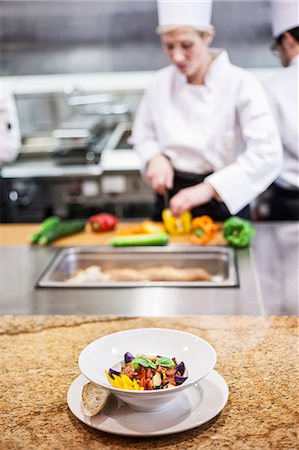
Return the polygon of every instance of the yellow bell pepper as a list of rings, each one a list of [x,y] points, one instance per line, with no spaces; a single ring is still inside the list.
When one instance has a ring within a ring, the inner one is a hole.
[[[133,382],[128,376],[123,374],[122,376],[121,374],[121,378],[123,383],[123,388],[128,390],[132,390],[134,389],[133,386]]]
[[[106,376],[111,385],[117,388],[123,388],[123,382],[120,376],[114,375],[113,374],[113,378],[109,376],[109,374],[106,370],[105,372]]]
[[[127,375],[123,374],[119,376],[117,375],[113,375],[113,379],[105,369],[105,373],[107,378],[111,385],[117,388],[129,390],[144,390],[144,388],[140,386],[136,380],[131,380]]]
[[[186,211],[179,217],[174,217],[170,209],[164,209],[162,212],[162,219],[166,230],[169,234],[173,236],[184,235],[190,234],[191,230],[191,224],[192,216],[190,212]]]

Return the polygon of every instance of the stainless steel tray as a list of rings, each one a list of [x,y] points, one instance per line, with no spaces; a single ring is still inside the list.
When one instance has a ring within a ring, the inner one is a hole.
[[[239,281],[236,257],[234,249],[223,247],[198,247],[173,245],[166,247],[150,247],[110,248],[106,246],[93,248],[87,247],[77,247],[64,249],[58,253],[37,282],[37,287],[80,288],[89,288],[151,287],[239,287]],[[124,267],[138,269],[156,266],[168,265],[177,268],[189,268],[200,267],[207,270],[213,277],[212,281],[173,282],[151,281],[87,281],[79,284],[68,279],[80,269],[85,269],[93,265],[100,266],[102,270]]]

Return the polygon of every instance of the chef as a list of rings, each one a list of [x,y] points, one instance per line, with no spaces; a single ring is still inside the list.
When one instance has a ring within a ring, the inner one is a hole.
[[[298,95],[298,75],[299,53],[299,6],[298,2],[277,0],[272,2],[272,24],[274,40],[272,48],[278,55],[282,64],[285,68],[280,71],[273,79],[269,80],[265,83],[265,88],[269,98],[277,123],[283,145],[284,157],[283,171],[273,185],[271,190],[270,207],[270,220],[299,220],[299,148]]]
[[[15,160],[18,155],[21,143],[21,139],[19,123],[15,101],[13,95],[4,81],[0,79],[0,187],[1,203],[0,216],[1,222],[6,221],[14,221],[15,211],[8,197],[6,186],[3,182],[1,175],[1,166],[14,160]]]
[[[214,29],[211,23],[212,2],[206,1],[158,1],[159,25],[157,29],[163,48],[172,64],[158,71],[139,105],[133,128],[132,141],[142,161],[142,169],[147,180],[158,193],[153,218],[159,220],[165,204],[171,198],[169,205],[174,215],[179,215],[186,210],[192,210],[193,215],[207,214],[216,220],[223,220],[231,215],[239,215],[246,218],[250,217],[249,203],[269,186],[278,175],[282,165],[282,150],[278,132],[263,90],[255,78],[244,70],[231,64],[226,50],[209,47],[213,39]]]

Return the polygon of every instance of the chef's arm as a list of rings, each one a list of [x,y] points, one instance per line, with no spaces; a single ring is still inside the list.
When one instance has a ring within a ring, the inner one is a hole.
[[[143,97],[140,103],[136,114],[132,131],[132,135],[129,141],[134,145],[134,149],[138,154],[141,161],[141,171],[144,173],[149,162],[155,156],[161,154],[161,148],[156,138],[156,134],[151,116],[150,105],[150,99],[149,92],[146,92]]]
[[[277,177],[281,171],[282,167],[282,148],[277,128],[269,107],[265,94],[262,88],[255,78],[249,74],[243,81],[239,91],[237,107],[237,113],[243,137],[246,147],[245,151],[237,158],[235,162],[207,177],[205,181],[213,186],[215,190],[225,203],[231,214],[236,214],[269,186]]]

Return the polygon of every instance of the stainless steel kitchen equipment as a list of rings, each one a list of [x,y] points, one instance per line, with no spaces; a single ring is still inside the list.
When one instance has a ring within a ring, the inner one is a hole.
[[[129,140],[131,134],[132,122],[120,122],[115,128],[108,140],[101,156],[101,166],[103,170],[103,175],[101,178],[101,190],[102,196],[105,201],[114,205],[116,213],[121,217],[126,217],[126,205],[130,205],[129,208],[133,213],[133,217],[150,217],[152,210],[152,206],[154,202],[154,192],[150,186],[145,183],[140,173],[140,161]]]
[[[37,287],[58,287],[62,288],[87,287],[93,288],[146,287],[239,287],[239,282],[237,265],[234,250],[226,247],[204,247],[172,246],[161,249],[156,247],[122,248],[115,249],[105,246],[93,248],[80,247],[64,249],[56,256],[37,283]],[[92,266],[96,266],[103,272],[110,269],[124,268],[139,270],[152,267],[170,266],[174,268],[203,268],[212,275],[212,281],[115,281],[105,280],[93,281],[87,280],[80,283],[70,278],[80,270],[84,270]]]
[[[37,158],[42,159],[48,158],[54,148],[58,146],[59,142],[55,137],[54,138],[50,132],[46,132],[44,133],[40,133],[39,135],[26,138],[23,143],[20,150],[19,161],[24,160],[28,161],[29,160],[33,161],[37,159]]]
[[[130,100],[128,96],[120,96],[109,94],[94,94],[88,95],[73,96],[68,99],[68,105],[73,106],[79,106],[84,107],[85,113],[96,113],[101,116],[125,116],[123,115],[131,116],[133,112],[133,105]]]
[[[94,115],[76,115],[66,121],[59,124],[58,128],[53,131],[53,137],[58,141],[58,145],[51,151],[51,156],[56,163],[65,165],[70,164],[95,163],[99,162],[101,153],[102,152],[111,133],[111,130],[104,130],[100,116]]]
[[[115,128],[108,141],[107,140],[106,148],[108,149],[121,150],[132,150],[133,148],[132,144],[130,142],[130,138],[132,130],[132,123],[130,122],[120,122]]]
[[[17,161],[2,168],[1,174],[14,212],[13,222],[41,222],[47,215],[56,214],[63,218],[85,217],[104,210],[114,213],[120,218],[141,218],[150,216],[154,197],[152,189],[144,182],[140,173],[140,160],[127,140],[131,133],[131,114],[138,104],[139,95],[135,94],[115,93],[84,95],[73,95],[77,90],[72,90],[70,95],[64,92],[55,94],[31,95],[21,96],[19,105],[24,143]]]
[[[57,128],[53,132],[53,137],[59,141],[59,145],[63,148],[71,148],[84,147],[89,145],[91,140],[94,136],[98,135],[101,128],[100,119],[96,116],[87,116],[77,115],[66,121],[59,124]]]
[[[49,215],[55,214],[62,218],[79,217],[88,217],[89,213],[86,213],[84,209],[97,204],[100,209],[100,178],[103,171],[99,164],[58,165],[53,161],[41,160],[32,162],[26,161],[10,166],[4,167],[2,171],[2,176],[5,183],[9,199],[15,210],[15,218],[8,221],[21,223],[28,222],[40,222]]]

